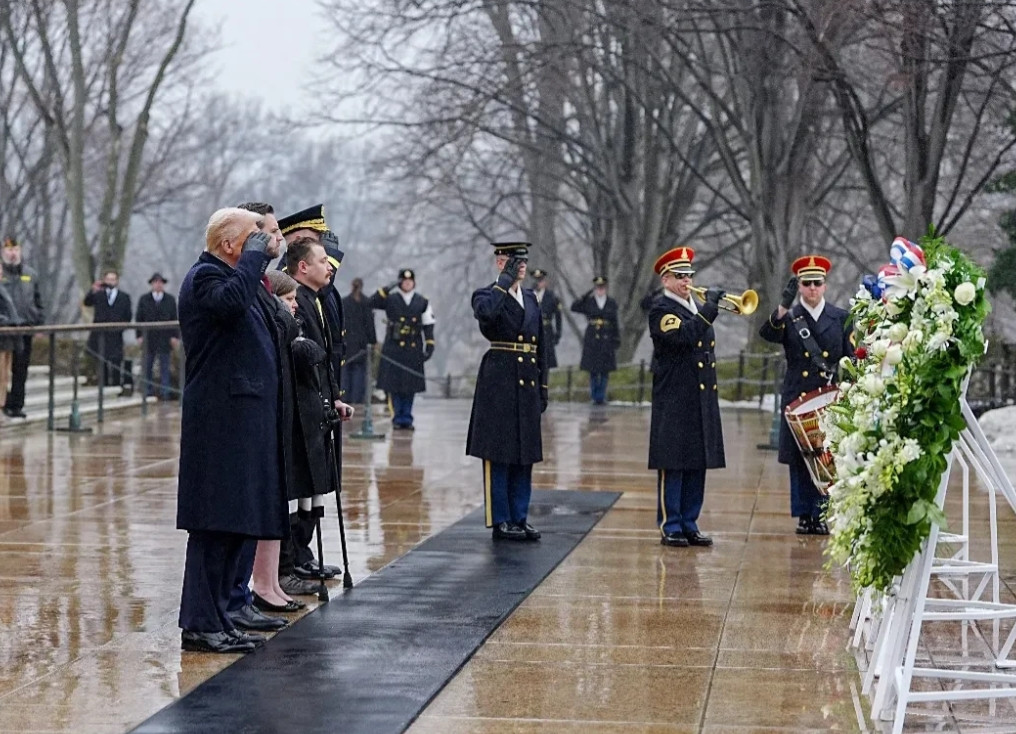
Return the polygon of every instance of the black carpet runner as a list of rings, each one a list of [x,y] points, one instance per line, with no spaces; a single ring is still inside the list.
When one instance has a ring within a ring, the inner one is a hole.
[[[134,729],[140,734],[199,733],[389,734],[404,731],[482,643],[531,592],[568,555],[617,499],[619,493],[534,491],[529,518],[544,534],[540,543],[492,541],[480,508],[344,593],[336,587],[331,600],[280,633],[262,649],[244,657]]]

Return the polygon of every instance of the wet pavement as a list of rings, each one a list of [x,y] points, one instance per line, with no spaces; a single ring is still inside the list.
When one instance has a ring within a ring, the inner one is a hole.
[[[701,528],[717,540],[713,549],[660,547],[655,522],[655,476],[646,469],[648,410],[560,405],[545,415],[545,460],[533,473],[538,489],[618,491],[624,494],[594,529],[507,619],[422,713],[409,732],[783,732],[871,730],[858,711],[867,709],[853,657],[845,650],[853,598],[844,574],[823,569],[822,538],[796,536],[788,510],[785,468],[755,446],[767,438],[770,415],[746,411],[723,414],[728,469],[709,473]],[[126,732],[234,661],[235,657],[181,653],[176,623],[185,536],[174,529],[179,413],[174,405],[160,405],[147,416],[117,416],[92,435],[47,434],[41,431],[3,437],[0,457],[0,732]],[[422,400],[417,405],[417,431],[392,433],[383,419],[375,427],[389,434],[383,441],[347,441],[344,453],[344,502],[352,575],[359,582],[483,504],[479,462],[463,455],[469,401]],[[1016,717],[1007,703],[932,708],[907,731],[971,731],[976,722],[991,721],[999,732]],[[1016,531],[1008,507],[1001,505],[1003,596],[1013,601]],[[338,563],[338,529],[334,520],[325,525],[326,562]],[[941,631],[935,649],[954,650],[951,631]]]

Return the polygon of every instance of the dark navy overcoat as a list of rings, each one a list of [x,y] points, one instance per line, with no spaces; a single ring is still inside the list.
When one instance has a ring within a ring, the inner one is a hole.
[[[384,289],[380,289],[368,299],[372,308],[385,311],[387,324],[376,384],[378,389],[395,394],[415,394],[426,390],[424,370],[426,342],[434,340],[434,324],[422,325],[422,318],[429,305],[429,300],[415,292],[408,305],[397,289],[388,294]]]
[[[280,479],[282,417],[279,410],[282,346],[275,319],[259,296],[261,276],[268,259],[264,253],[243,252],[235,269],[207,252],[202,254],[183,280],[178,298],[181,335],[186,354],[186,365],[182,412],[177,524],[178,529],[227,532],[260,538],[282,538],[289,525],[284,483]]]
[[[587,316],[588,323],[584,336],[580,368],[593,374],[608,373],[617,370],[616,351],[620,345],[620,333],[618,323],[618,306],[616,301],[608,295],[603,308],[599,308],[591,291],[572,304],[571,311]]]
[[[803,315],[806,323],[822,352],[821,359],[824,364],[836,367],[843,356],[853,356],[853,347],[851,343],[852,328],[849,323],[849,312],[826,302],[817,323],[803,306],[798,304],[788,311],[781,320],[777,318],[778,311],[774,311],[760,329],[760,336],[767,341],[782,345],[787,359],[787,367],[781,391],[781,416],[784,407],[807,393],[829,384],[835,384],[836,378],[832,379],[817,366],[793,322],[794,318]],[[780,420],[779,462],[788,465],[799,450],[785,418]]]
[[[652,363],[653,378],[649,460],[649,469],[680,470],[700,470],[725,467],[725,458],[717,389],[715,355],[715,337],[712,323],[718,312],[716,304],[701,304],[696,314],[679,302],[663,294],[652,299],[648,314],[648,325],[654,348]]]
[[[541,400],[547,397],[547,371],[543,328],[540,307],[532,290],[523,289],[524,308],[503,289],[492,285],[473,292],[472,306],[482,334],[494,346],[485,353],[479,367],[468,432],[466,451],[468,455],[494,462],[525,465],[542,461]]]

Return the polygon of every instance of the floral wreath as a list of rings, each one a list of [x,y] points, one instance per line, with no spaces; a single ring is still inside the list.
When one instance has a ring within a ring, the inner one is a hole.
[[[829,488],[829,503],[826,511],[831,533],[826,552],[832,563],[846,565],[856,590],[870,587],[885,594],[918,552],[934,522],[944,527],[946,519],[934,500],[954,442],[965,427],[960,404],[965,378],[986,349],[982,326],[989,309],[982,269],[931,231],[918,245],[898,237],[889,251],[892,262],[881,269],[877,277],[867,276],[852,302],[856,349],[855,358],[841,360],[840,399],[823,414],[821,424],[836,467],[837,479]]]

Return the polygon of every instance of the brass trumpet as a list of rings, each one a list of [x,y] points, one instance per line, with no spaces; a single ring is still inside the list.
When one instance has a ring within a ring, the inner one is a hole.
[[[728,293],[723,295],[719,304],[720,308],[739,315],[750,315],[758,308],[759,300],[757,292],[751,289],[747,289],[740,296],[734,295]],[[692,286],[690,289],[700,301],[705,302],[706,288]]]

